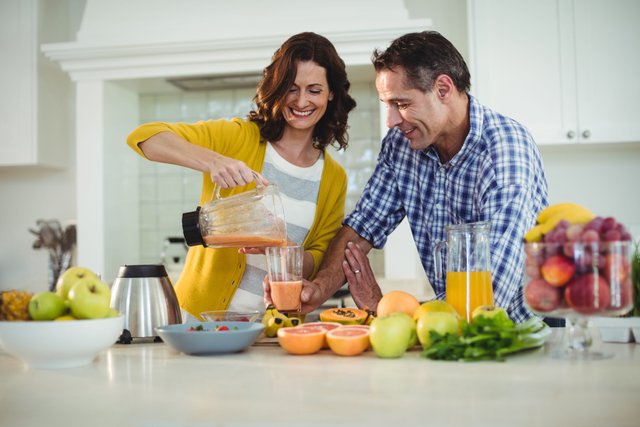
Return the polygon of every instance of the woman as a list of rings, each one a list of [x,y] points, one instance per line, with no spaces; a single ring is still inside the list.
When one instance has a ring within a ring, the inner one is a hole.
[[[257,108],[250,112],[247,119],[213,120],[191,124],[150,123],[141,126],[128,135],[127,144],[139,154],[150,160],[187,167],[204,173],[200,205],[211,200],[214,183],[224,189],[221,196],[229,196],[246,190],[243,186],[254,180],[253,171],[264,184],[277,182],[283,200],[289,240],[304,247],[304,278],[312,278],[317,271],[330,240],[340,227],[343,218],[347,179],[345,171],[324,148],[333,143],[341,150],[348,144],[347,125],[348,113],[357,105],[348,93],[350,87],[344,64],[331,42],[318,34],[306,32],[292,36],[275,53],[270,64],[264,71],[254,99]],[[239,250],[231,248],[216,249],[199,247],[190,247],[183,272],[176,285],[176,290],[181,307],[188,314],[197,318],[202,311],[222,309],[249,310],[264,309],[262,284],[266,271],[264,256],[254,249]]]

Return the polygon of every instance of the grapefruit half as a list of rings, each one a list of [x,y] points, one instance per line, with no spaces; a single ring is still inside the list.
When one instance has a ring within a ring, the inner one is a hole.
[[[326,339],[330,349],[335,353],[342,356],[355,356],[360,354],[369,348],[369,330],[366,328],[350,326],[345,326],[328,331],[326,335]]]
[[[303,355],[316,353],[321,349],[325,341],[326,330],[322,328],[309,326],[300,325],[295,327],[288,327],[280,328],[277,333],[279,344],[283,348],[290,354]]]

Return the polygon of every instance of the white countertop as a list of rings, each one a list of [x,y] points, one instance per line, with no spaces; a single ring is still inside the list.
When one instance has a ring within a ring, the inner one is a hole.
[[[421,357],[418,350],[409,352],[402,359],[379,359],[370,351],[359,357],[339,357],[326,350],[311,356],[290,356],[276,345],[257,345],[237,354],[197,357],[177,353],[162,343],[140,343],[127,345],[119,344],[102,353],[90,366],[55,370],[32,370],[5,353],[0,352],[0,427],[98,426],[191,427],[214,426],[465,426],[607,426],[640,426],[640,344],[603,344],[603,350],[614,352],[614,357],[606,360],[574,362],[550,358],[549,347],[510,357],[506,362],[461,363],[432,361]]]

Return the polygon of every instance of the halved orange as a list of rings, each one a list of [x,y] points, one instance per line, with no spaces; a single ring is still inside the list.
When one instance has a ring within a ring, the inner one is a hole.
[[[279,343],[281,347],[291,354],[302,355],[317,353],[322,347],[325,341],[326,330],[322,328],[309,326],[300,325],[295,327],[284,327],[279,329],[277,333]]]
[[[335,353],[342,356],[355,356],[360,354],[369,348],[370,343],[369,338],[369,329],[357,326],[344,326],[328,331],[326,335],[326,339],[331,350]]]
[[[335,329],[342,326],[344,326],[337,322],[325,322],[319,321],[317,322],[311,322],[299,325],[298,327],[304,327],[308,326],[315,327],[319,327],[323,329],[328,332],[329,331],[333,329]],[[323,348],[328,348],[328,344],[325,339],[324,343],[323,344]]]

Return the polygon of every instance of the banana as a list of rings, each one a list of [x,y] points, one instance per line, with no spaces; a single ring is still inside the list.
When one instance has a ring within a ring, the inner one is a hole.
[[[537,216],[536,221],[538,224],[542,224],[552,217],[557,215],[559,212],[568,211],[574,209],[584,209],[583,207],[575,203],[558,203],[556,204],[550,205],[541,211]]]
[[[277,336],[277,332],[280,328],[284,326],[285,324],[284,320],[280,317],[270,317],[267,322],[264,332],[267,337],[272,338]]]
[[[581,207],[579,208],[572,208],[569,210],[562,211],[551,217],[541,224],[541,228],[542,234],[545,234],[555,228],[555,227],[560,221],[565,220],[572,224],[586,224],[596,216],[590,211]]]
[[[570,216],[582,213],[586,215],[590,214],[592,219],[595,215],[590,210],[576,203],[556,203],[555,205],[551,205],[540,211],[535,221],[539,224],[545,224],[554,218],[561,216]],[[568,218],[562,218],[566,219],[570,222],[572,221]]]
[[[543,225],[539,224],[535,226],[528,230],[524,237],[525,241],[528,242],[537,242],[541,241],[543,235],[542,230],[542,226]]]
[[[554,229],[559,222],[565,220],[572,224],[585,224],[596,216],[588,209],[576,203],[558,203],[547,207],[540,212],[537,217],[537,224],[533,227],[525,234],[524,238],[526,242],[537,242],[542,240],[543,235]]]

